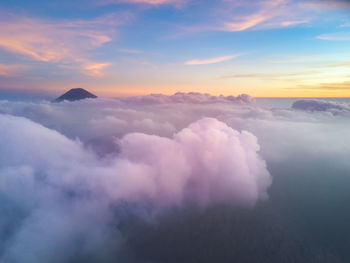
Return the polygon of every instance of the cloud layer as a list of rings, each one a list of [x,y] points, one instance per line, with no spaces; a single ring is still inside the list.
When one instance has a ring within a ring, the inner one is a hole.
[[[154,95],[116,99],[99,99],[57,103],[43,102],[37,103],[0,101],[0,202],[6,205],[1,206],[0,231],[5,234],[0,236],[0,259],[5,262],[48,262],[85,261],[108,262],[108,258],[127,262],[123,250],[126,237],[122,226],[126,216],[132,214],[141,220],[148,220],[154,216],[190,206],[203,208],[223,204],[238,207],[253,208],[258,201],[267,202],[269,188],[273,182],[269,170],[280,171],[280,175],[294,173],[298,177],[298,169],[310,171],[320,164],[343,171],[350,169],[347,158],[350,151],[350,142],[347,135],[349,127],[347,114],[333,114],[347,111],[348,105],[344,103],[314,100],[301,101],[282,107],[262,107],[249,96],[229,97],[195,93],[179,93],[171,96]],[[300,163],[299,167],[289,167],[289,163]]]

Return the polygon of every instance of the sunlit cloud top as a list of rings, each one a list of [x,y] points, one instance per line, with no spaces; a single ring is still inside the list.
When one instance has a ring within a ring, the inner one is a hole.
[[[346,86],[350,81],[348,69],[350,58],[350,2],[343,0],[256,0],[252,1],[230,0],[208,1],[186,0],[141,0],[67,1],[37,1],[33,2],[4,0],[0,4],[0,90],[22,90],[54,94],[59,94],[69,88],[79,87],[86,88],[101,96],[118,96],[157,93],[171,94],[180,91],[191,91],[228,94],[248,93],[254,96],[291,96],[314,97],[350,96],[350,90],[333,88]]]

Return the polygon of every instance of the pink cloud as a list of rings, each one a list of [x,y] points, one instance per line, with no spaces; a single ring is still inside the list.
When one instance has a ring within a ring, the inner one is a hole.
[[[287,0],[275,0],[271,1],[265,0],[255,0],[253,6],[251,2],[242,2],[238,1],[239,5],[234,1],[225,0],[224,2],[231,3],[235,12],[237,7],[246,7],[254,10],[254,7],[258,7],[255,11],[249,14],[239,15],[234,18],[233,21],[224,23],[224,27],[223,25],[220,30],[231,31],[242,31],[254,28],[257,29],[265,29],[272,28],[289,27],[309,23],[314,19],[324,12],[329,10],[329,8],[338,9],[350,8],[349,1],[337,0],[314,1],[314,0],[299,1]]]
[[[201,32],[210,31],[221,31],[236,32],[248,30],[255,30],[290,27],[310,23],[315,19],[315,10],[308,5],[303,0],[302,2],[290,0],[257,0],[251,1],[229,0],[221,0],[217,2],[216,7],[208,12],[204,13],[206,16],[205,23],[194,25],[179,26],[178,32],[174,33],[171,37],[177,37],[185,35],[189,35]],[[340,1],[333,1],[338,3]],[[335,6],[341,6],[339,4]]]
[[[247,29],[251,28],[269,19],[269,16],[267,16],[263,14],[255,14],[251,16],[249,16],[247,17],[241,20],[242,21],[226,23],[225,28],[228,31],[243,31]]]
[[[112,63],[94,63],[92,64],[87,64],[83,65],[83,67],[87,72],[88,75],[95,77],[103,77],[103,75],[102,70],[112,65],[110,64]]]
[[[185,65],[202,65],[213,64],[222,62],[230,60],[238,57],[242,55],[239,54],[235,54],[237,55],[228,56],[224,56],[207,59],[201,60],[196,59],[187,61],[186,60]]]
[[[91,59],[89,55],[89,51],[101,47],[102,45],[111,41],[115,35],[115,27],[120,24],[120,18],[115,15],[110,15],[91,20],[79,20],[59,22],[55,22],[24,17],[13,16],[6,19],[0,20],[0,48],[14,54],[19,55],[28,59],[44,62],[55,63],[64,66],[70,65],[79,69],[85,74],[92,76],[98,76],[102,74],[101,70],[106,67],[107,62],[96,62]]]
[[[260,7],[254,12],[250,14],[236,17],[232,22],[226,22],[222,29],[226,31],[242,31],[256,27],[264,28],[285,27],[291,26],[299,24],[304,23],[309,20],[303,19],[295,19],[294,16],[291,16],[291,8],[290,4],[286,9],[286,5],[292,3],[287,0],[275,0],[273,1],[256,1],[255,5]],[[250,4],[246,4],[246,6],[250,6]]]

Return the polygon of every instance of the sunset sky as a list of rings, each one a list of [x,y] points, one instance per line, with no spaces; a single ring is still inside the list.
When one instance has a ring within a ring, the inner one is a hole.
[[[213,94],[236,95],[244,93],[259,97],[350,97],[350,2],[343,0],[216,0],[86,0],[82,1],[60,0],[38,0],[34,1],[20,0],[1,0],[0,5],[0,92],[8,94],[22,93],[37,96],[49,95],[56,96],[71,88],[82,87],[100,96],[112,97],[158,93],[171,94],[179,91],[207,92]]]

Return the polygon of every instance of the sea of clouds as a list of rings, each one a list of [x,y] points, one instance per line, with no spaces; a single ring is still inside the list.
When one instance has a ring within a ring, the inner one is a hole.
[[[82,101],[54,103],[46,101],[40,103],[0,101],[0,262],[22,263],[59,262],[102,262],[118,258],[125,239],[119,228],[126,214],[132,214],[144,220],[150,220],[160,214],[165,214],[174,209],[190,206],[203,208],[218,204],[225,204],[252,209],[258,202],[268,202],[270,188],[276,176],[293,173],[294,168],[289,165],[301,161],[307,171],[320,164],[343,171],[349,171],[350,141],[348,134],[350,127],[350,107],[345,103],[317,100],[300,100],[285,108],[260,107],[249,95],[231,96],[215,96],[197,93],[178,93],[172,96],[154,95],[115,99],[87,99]]]

